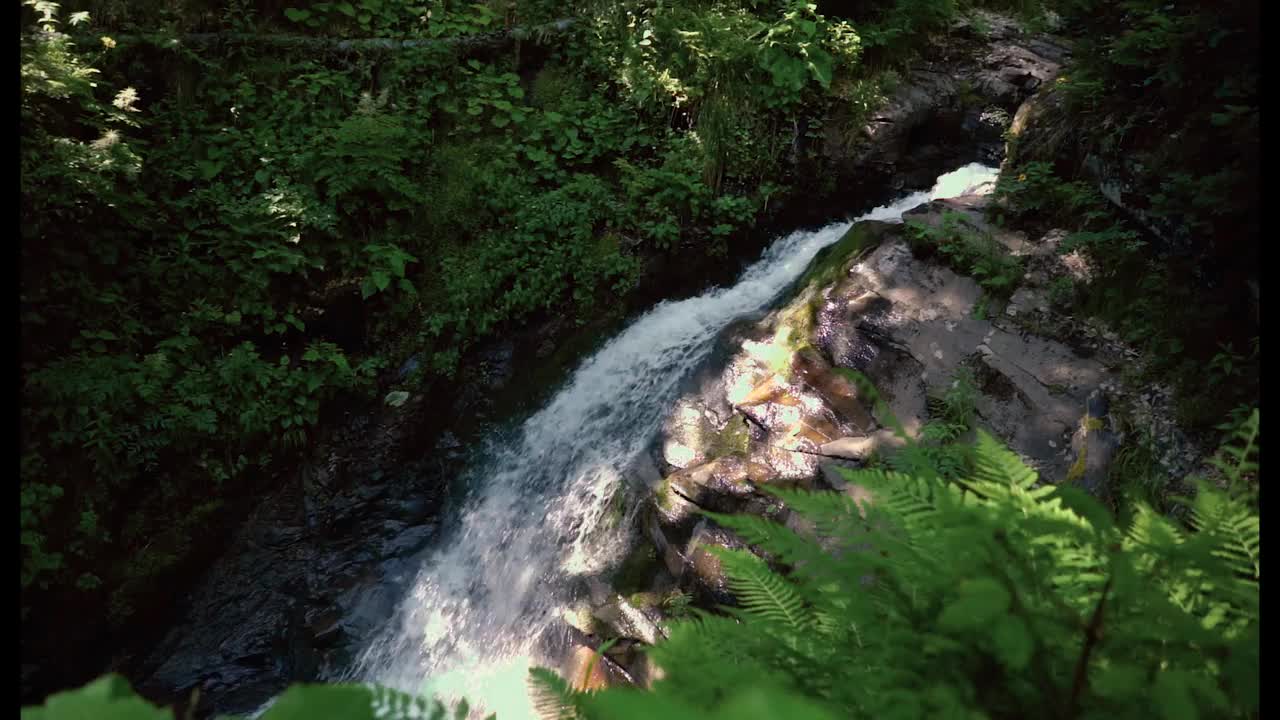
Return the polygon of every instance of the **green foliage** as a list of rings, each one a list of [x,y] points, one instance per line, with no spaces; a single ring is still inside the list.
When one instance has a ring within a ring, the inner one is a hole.
[[[416,697],[387,688],[358,685],[294,685],[279,696],[261,718],[267,720],[466,720],[471,710],[464,699],[448,709],[441,701]],[[127,681],[117,675],[107,675],[81,688],[51,695],[42,706],[23,708],[22,720],[78,720],[85,718],[108,720],[174,720],[173,710],[156,708],[133,693]],[[497,716],[491,715],[485,720],[493,720]]]
[[[1230,343],[1239,348],[1257,334],[1257,262],[1260,220],[1254,189],[1260,178],[1258,52],[1261,39],[1257,0],[1232,0],[1211,4],[1128,0],[1111,4],[1082,0],[1056,0],[1045,4],[1061,16],[1061,27],[1074,43],[1073,60],[1042,98],[1043,115],[1023,133],[1057,141],[1029,144],[999,181],[998,194],[1007,201],[1006,219],[1037,233],[1054,226],[1072,231],[1063,249],[1079,248],[1092,258],[1103,276],[1083,296],[1082,309],[1105,316],[1155,360],[1154,373],[1173,378],[1181,388],[1180,418],[1201,431],[1232,407],[1257,402],[1257,375],[1251,367],[1225,381],[1219,347]],[[1095,189],[1102,183],[1126,211],[1110,207]],[[1206,366],[1215,382],[1205,387]]]
[[[531,695],[543,718],[750,717],[1030,717],[1049,710],[1056,717],[1253,717],[1260,701],[1259,633],[1260,534],[1255,493],[1197,483],[1187,529],[1138,502],[1126,522],[1118,522],[1091,498],[1071,488],[1041,485],[1036,474],[991,436],[978,430],[965,475],[948,481],[935,472],[908,474],[870,469],[842,471],[850,482],[869,490],[873,499],[856,504],[848,494],[768,488],[805,522],[784,525],[755,516],[707,515],[772,560],[742,550],[715,550],[739,604],[715,614],[703,611],[671,625],[669,638],[647,650],[665,675],[647,692],[627,687],[580,693],[549,669],[532,670]],[[264,715],[265,720],[293,718],[446,717],[444,706],[388,690],[358,686],[298,686],[287,691]],[[45,707],[24,709],[24,717],[63,717],[73,701],[96,717],[118,707],[121,717],[169,717],[136,700],[116,677],[50,699]],[[1258,422],[1255,410],[1237,433],[1225,469],[1230,477],[1253,471]],[[452,715],[465,718],[469,708],[461,702]]]
[[[283,10],[283,17],[290,24],[313,31],[321,29],[340,36],[411,37],[441,38],[475,34],[492,30],[499,20],[493,8],[483,3],[458,3],[441,0],[344,0],[336,2],[315,2],[303,7],[288,7]]]
[[[106,675],[79,689],[55,694],[46,699],[41,707],[24,708],[21,713],[22,720],[72,720],[91,717],[106,720],[173,720],[173,712],[154,707],[133,693],[127,681],[117,675]]]
[[[1084,494],[1038,484],[1036,474],[987,434],[978,432],[971,470],[956,481],[871,470],[846,471],[849,481],[871,490],[874,499],[858,508],[847,495],[770,489],[814,527],[815,538],[758,517],[711,516],[775,560],[771,565],[744,551],[719,552],[740,606],[675,624],[669,639],[649,651],[666,673],[650,693],[615,688],[592,694],[563,693],[560,698],[573,717],[713,716],[717,706],[742,697],[742,688],[755,688],[774,703],[805,700],[832,717],[1037,716],[1049,708],[1064,717],[1192,716],[1249,717],[1259,702],[1258,512],[1246,501],[1201,484],[1192,503],[1194,529],[1188,532],[1139,503],[1131,522],[1121,526]]]
[[[680,619],[688,616],[691,612],[691,608],[693,599],[691,595],[681,591],[676,588],[662,598],[661,607],[665,616],[674,619]]]
[[[1250,485],[1256,485],[1259,467],[1257,462],[1259,427],[1259,410],[1254,408],[1241,421],[1219,427],[1231,430],[1227,441],[1223,444],[1216,455],[1210,460],[1211,464],[1223,474],[1230,489],[1235,492],[1247,490]]]
[[[907,221],[907,239],[914,252],[920,254],[937,253],[942,260],[959,272],[972,276],[982,288],[996,297],[1007,298],[1014,292],[1022,277],[1022,268],[1019,258],[1012,256],[1003,245],[988,234],[967,227],[962,214],[947,210],[940,225],[936,227],[914,220]]]
[[[866,4],[855,13],[855,17],[864,20],[860,27],[868,53],[874,62],[881,63],[904,59],[914,54],[930,35],[945,28],[956,16],[959,8],[955,0],[895,0],[891,2]]]
[[[1087,222],[1106,217],[1106,201],[1094,186],[1083,180],[1068,182],[1057,177],[1051,164],[1043,161],[1030,161],[1025,164],[1002,172],[998,179],[994,195],[994,215],[998,221],[1011,223],[1031,221],[1038,227],[1056,227],[1067,222],[1076,223],[1082,218]]]

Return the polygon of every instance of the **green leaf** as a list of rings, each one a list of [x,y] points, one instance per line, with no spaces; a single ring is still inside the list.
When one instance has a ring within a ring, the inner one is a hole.
[[[389,286],[391,279],[390,273],[375,271],[372,275],[373,281],[378,291],[383,291]]]
[[[234,325],[239,324],[241,320],[241,313],[238,311],[233,311],[225,314],[224,319],[227,323]]]
[[[993,634],[993,640],[999,657],[1006,666],[1014,670],[1021,670],[1027,666],[1033,653],[1033,641],[1029,631],[1022,619],[1016,616],[1006,616],[997,621]]]
[[[1098,532],[1108,532],[1115,527],[1114,520],[1111,512],[1093,497],[1079,488],[1060,484],[1048,498],[1059,498],[1064,507],[1088,521]]]
[[[209,160],[201,160],[196,162],[201,179],[205,181],[209,181],[215,177],[220,173],[224,166],[224,162],[217,162]]]
[[[48,697],[43,706],[23,708],[20,715],[23,720],[173,720],[172,710],[156,708],[133,693],[127,681],[118,675],[112,674],[98,679],[79,689],[57,693]]]
[[[422,711],[414,712],[409,709],[410,704],[422,708],[425,704],[425,700],[415,699],[393,690],[383,689],[373,690],[364,686],[350,685],[314,685],[295,685],[284,692],[262,716],[261,720],[372,720],[376,717],[396,718],[414,715],[425,717],[426,713]],[[403,708],[405,712],[392,714],[390,708]]]
[[[1143,670],[1127,665],[1113,664],[1104,672],[1100,672],[1090,678],[1090,686],[1102,697],[1112,699],[1120,699],[1137,695],[1146,695],[1145,674]]]
[[[944,609],[938,621],[941,628],[951,630],[967,630],[978,629],[1006,612],[1010,603],[1010,596],[1003,586],[992,578],[978,578],[960,584],[959,597]]]
[[[349,17],[356,17],[356,11],[350,2],[341,2],[336,5],[336,9]]]
[[[385,396],[384,401],[386,404],[392,407],[400,407],[409,397],[409,393],[406,391],[392,391]]]
[[[294,8],[288,8],[284,11],[286,16],[290,21],[297,22],[303,22],[312,16],[310,11]]]
[[[1190,690],[1191,682],[1186,673],[1177,671],[1166,671],[1158,674],[1151,692],[1150,697],[1160,718],[1167,720],[1198,720],[1199,715]]]

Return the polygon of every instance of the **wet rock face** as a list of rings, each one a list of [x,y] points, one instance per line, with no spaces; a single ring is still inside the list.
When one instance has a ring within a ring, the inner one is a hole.
[[[739,455],[721,457],[703,465],[676,473],[669,477],[670,490],[698,506],[714,512],[732,513],[737,512],[761,497],[754,487],[768,483],[774,476],[772,469]]]
[[[1118,441],[1098,419],[1102,410],[1093,389],[1115,383],[1109,367],[1060,341],[1030,334],[1007,313],[974,313],[984,293],[974,280],[913,255],[899,226],[880,234],[879,245],[860,258],[820,258],[836,270],[828,287],[805,286],[788,304],[759,321],[754,331],[736,337],[737,350],[721,360],[724,372],[705,374],[719,379],[721,390],[703,383],[676,403],[672,415],[703,407],[701,414],[689,414],[688,425],[710,422],[707,407],[728,405],[750,428],[747,452],[716,457],[700,449],[697,463],[666,473],[647,530],[668,572],[706,608],[733,599],[713,547],[744,547],[740,540],[700,515],[701,510],[757,514],[806,532],[803,522],[780,503],[766,504],[765,486],[783,484],[840,491],[861,505],[873,501],[868,491],[847,479],[842,471],[899,450],[906,441],[881,425],[854,383],[836,370],[844,366],[862,371],[910,436],[931,419],[927,397],[945,392],[959,368],[969,369],[976,383],[975,422],[1002,439],[1049,482],[1078,482],[1094,493],[1105,494],[1106,468]],[[946,212],[962,212],[974,232],[990,233],[1008,252],[1030,258],[1047,257],[1041,243],[987,224],[982,214],[987,198],[972,196],[930,203],[911,214],[915,221],[937,226]],[[1013,297],[1032,308],[1040,307],[1034,286]],[[668,433],[686,432],[679,422],[671,422]],[[1069,268],[1044,266],[1047,274],[1066,272]],[[813,322],[797,322],[809,309]]]
[[[719,558],[709,550],[716,548],[743,550],[747,546],[733,533],[704,520],[696,527],[684,553],[688,560],[686,574],[681,578],[682,584],[694,597],[698,604],[707,607],[723,605],[735,605],[736,601],[730,589]]]
[[[1003,153],[1003,134],[1019,105],[1058,74],[1071,51],[1052,36],[1026,34],[1015,22],[994,14],[985,14],[982,34],[960,22],[955,33],[931,48],[928,56],[906,71],[883,105],[867,118],[856,118],[847,110],[838,108],[825,120],[820,150],[825,172],[835,177],[836,185],[846,191],[890,185],[896,188],[925,187],[937,175],[936,168],[980,160],[997,162]]]
[[[187,699],[193,689],[201,690],[197,716],[249,713],[291,683],[317,680],[349,662],[359,649],[356,641],[367,636],[392,613],[401,585],[410,582],[416,567],[413,557],[427,546],[437,531],[433,520],[442,502],[441,460],[457,450],[443,447],[430,460],[410,464],[395,449],[418,432],[412,418],[422,400],[412,398],[405,406],[377,418],[354,419],[332,437],[316,451],[313,462],[260,503],[201,581],[187,596],[174,599],[185,608],[182,619],[147,656],[132,658],[126,671],[143,694],[164,702]],[[442,446],[456,445],[456,439],[444,438]]]
[[[873,430],[877,424],[859,397],[859,391],[850,379],[836,372],[830,363],[815,349],[807,348],[796,353],[792,367],[793,375],[809,389],[813,390],[854,433],[864,433]],[[826,433],[823,440],[830,441],[837,438]]]

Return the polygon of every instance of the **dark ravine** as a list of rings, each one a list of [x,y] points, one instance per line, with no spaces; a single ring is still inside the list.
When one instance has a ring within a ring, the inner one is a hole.
[[[447,390],[415,394],[401,407],[353,407],[331,425],[297,471],[281,479],[277,490],[260,499],[195,586],[174,596],[175,616],[145,618],[163,629],[163,638],[149,647],[132,647],[108,668],[124,673],[153,701],[184,703],[194,689],[201,691],[197,716],[251,712],[291,682],[313,680],[350,663],[355,647],[389,616],[422,551],[432,543],[452,493],[448,481],[466,460],[466,449],[487,429],[520,416],[542,400],[579,358],[633,314],[660,299],[687,296],[736,276],[742,264],[782,230],[813,225],[876,205],[905,190],[928,186],[942,171],[971,161],[1000,159],[1002,126],[994,107],[1010,116],[1037,86],[1051,78],[1066,55],[1059,46],[998,26],[974,53],[974,36],[957,35],[905,78],[871,128],[845,128],[845,136],[836,136],[840,116],[833,117],[812,161],[796,169],[796,177],[831,178],[825,187],[801,187],[777,206],[752,234],[733,243],[738,259],[691,263],[653,262],[625,307],[583,328],[550,317],[508,330],[467,355],[461,379]],[[356,604],[352,598],[370,594],[386,599],[382,615],[366,601]]]

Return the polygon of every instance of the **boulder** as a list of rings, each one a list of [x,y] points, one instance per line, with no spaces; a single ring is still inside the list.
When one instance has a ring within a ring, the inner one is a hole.
[[[835,410],[840,419],[857,432],[870,432],[877,424],[859,398],[859,391],[851,380],[835,371],[830,364],[816,349],[809,347],[801,350],[794,355],[792,367],[794,377],[807,388],[816,393],[827,405]],[[835,438],[828,436],[824,439],[829,441]]]
[[[622,597],[614,595],[610,600],[593,611],[593,618],[604,624],[612,631],[611,635],[615,637],[634,638],[650,645],[657,643],[659,639],[666,637],[666,633],[659,626],[655,617],[657,613],[651,607],[648,611],[638,608]]]
[[[718,434],[720,429],[716,416],[694,397],[685,397],[680,400],[668,418],[663,430],[662,451],[663,460],[671,467],[682,469],[695,466],[709,459],[711,438]]]
[[[817,445],[810,440],[799,435],[771,435],[768,442],[753,443],[749,457],[755,463],[767,466],[773,471],[779,480],[802,486],[816,474],[820,458]]]
[[[896,435],[892,430],[882,429],[865,436],[840,438],[821,446],[820,450],[823,455],[862,462],[877,454],[887,454],[902,448],[906,441]]]
[[[729,513],[739,512],[752,500],[760,497],[754,486],[766,484],[775,478],[775,473],[771,468],[738,455],[722,457],[700,466],[675,473],[667,479],[668,492],[674,492],[703,508],[716,512]]]
[[[737,604],[730,590],[720,560],[708,549],[713,548],[746,549],[745,544],[732,533],[704,519],[695,528],[684,553],[688,560],[687,570],[682,584],[694,597],[696,603],[705,607]]]
[[[995,104],[1010,112],[1040,87],[1058,75],[1066,48],[1042,41],[1034,45],[1016,40],[1006,41],[1002,40],[992,44],[985,52],[973,80],[974,89]]]
[[[926,394],[943,391],[959,366],[973,368],[980,384],[976,407],[979,419],[1050,480],[1063,479],[1071,461],[1064,450],[1086,393],[1110,375],[1102,365],[1060,342],[1028,335],[1019,327],[1006,328],[995,320],[974,317],[973,306],[983,293],[973,280],[913,256],[903,241],[894,239],[884,243],[851,268],[847,288],[861,288],[863,314],[850,317],[860,333],[857,338],[875,350],[863,350],[865,372],[910,434],[928,418]],[[1033,289],[1015,295],[1014,307],[1039,308],[1047,302]],[[856,459],[869,443],[841,439],[845,457]],[[921,210],[920,217],[936,217],[943,208],[935,203]]]
[[[649,537],[659,558],[670,575],[678,581],[683,575],[687,566],[687,559],[679,546],[669,540],[661,520],[662,516],[656,508],[655,511],[646,513],[644,523],[645,534]]]
[[[569,652],[562,667],[563,675],[574,689],[580,691],[591,691],[603,689],[607,687],[629,685],[630,677],[610,656],[597,653],[596,649],[584,644],[575,644]]]

